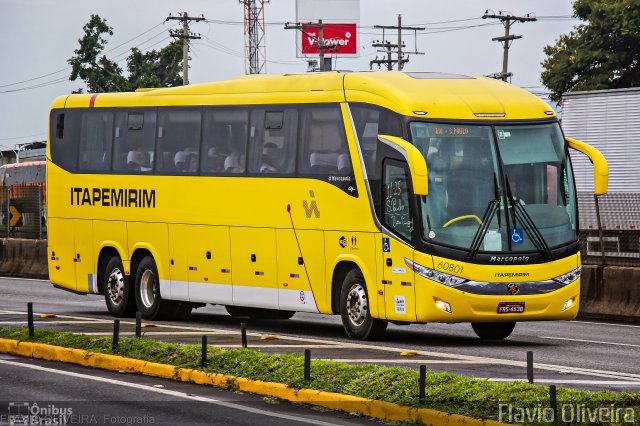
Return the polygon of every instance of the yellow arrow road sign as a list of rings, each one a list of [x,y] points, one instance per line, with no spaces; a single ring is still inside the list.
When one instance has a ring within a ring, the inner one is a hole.
[[[14,206],[10,206],[10,226],[15,226],[21,218],[21,214]]]

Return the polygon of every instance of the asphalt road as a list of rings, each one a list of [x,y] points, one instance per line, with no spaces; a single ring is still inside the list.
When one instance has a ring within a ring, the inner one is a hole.
[[[248,425],[279,426],[284,424],[299,425],[367,425],[380,424],[371,420],[337,412],[314,410],[308,407],[253,395],[235,393],[204,386],[176,382],[150,377],[117,373],[52,362],[27,359],[0,354],[0,379],[2,386],[0,405],[0,424],[87,424],[108,425],[112,424],[197,425]]]
[[[288,321],[255,321],[248,324],[250,333],[249,346],[265,352],[301,352],[310,347],[314,358],[343,360],[352,363],[374,363],[415,368],[422,364],[435,371],[444,371],[496,381],[526,380],[526,351],[534,351],[535,383],[592,389],[640,390],[640,324],[593,321],[565,321],[519,323],[514,332],[506,341],[486,342],[476,338],[469,324],[433,324],[402,326],[390,325],[385,340],[378,342],[355,342],[346,338],[338,316],[298,314]],[[47,281],[0,278],[0,325],[25,325],[26,302],[33,302],[35,312],[59,314],[56,318],[38,319],[36,327],[110,336],[113,318],[107,313],[102,296],[93,295],[81,296],[55,289]],[[168,341],[198,343],[202,334],[209,335],[209,344],[235,348],[240,345],[239,328],[240,320],[230,317],[220,305],[197,309],[189,321],[156,323],[157,327],[145,329],[145,337]],[[122,335],[133,334],[133,319],[123,322]],[[263,335],[276,335],[278,340],[261,340]],[[415,351],[415,357],[400,356],[403,351]]]

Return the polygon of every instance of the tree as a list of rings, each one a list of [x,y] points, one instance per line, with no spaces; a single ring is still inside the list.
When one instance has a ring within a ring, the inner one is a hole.
[[[543,69],[541,76],[542,83],[551,90],[550,99],[559,103],[562,93],[567,91],[640,87],[640,0],[576,0],[573,7],[575,17],[587,23],[576,26],[569,34],[561,35],[554,45],[548,45],[543,49],[547,57],[542,63]]]
[[[160,50],[152,50],[145,53],[134,47],[126,60],[128,76],[123,76],[123,70],[117,62],[109,59],[102,53],[107,43],[106,36],[113,35],[113,29],[108,25],[106,20],[97,15],[91,15],[90,21],[83,26],[84,36],[78,40],[80,47],[74,51],[75,55],[67,61],[72,67],[70,80],[74,81],[80,79],[86,82],[89,91],[97,93],[105,92],[133,91],[138,88],[149,87],[167,87],[178,86],[182,84],[182,43],[178,40],[173,41]]]

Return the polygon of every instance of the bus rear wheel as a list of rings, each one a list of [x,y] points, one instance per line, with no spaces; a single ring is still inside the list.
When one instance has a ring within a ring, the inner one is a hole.
[[[473,329],[476,335],[482,339],[491,340],[501,340],[506,338],[510,336],[515,327],[516,323],[514,322],[501,322],[497,323],[471,323]]]
[[[161,319],[185,319],[189,317],[193,306],[187,302],[174,301],[164,300],[161,296],[160,291],[159,278],[156,265],[152,257],[146,256],[141,260],[136,269],[135,288],[135,298],[137,307],[143,318],[150,320]]]
[[[271,309],[254,308],[230,305],[226,305],[225,308],[230,315],[234,317],[249,317],[250,319],[263,320],[284,320],[292,318],[296,311],[291,311]]]
[[[374,340],[382,338],[386,331],[387,325],[387,321],[373,318],[370,313],[369,308],[369,300],[366,285],[361,272],[357,269],[352,269],[345,277],[342,287],[340,297],[340,313],[344,329],[349,337],[359,340]]]
[[[105,298],[106,305],[110,314],[116,317],[129,317],[134,315],[136,306],[134,292],[128,278],[125,274],[121,259],[117,256],[113,256],[108,261],[103,273],[102,280],[102,288]]]

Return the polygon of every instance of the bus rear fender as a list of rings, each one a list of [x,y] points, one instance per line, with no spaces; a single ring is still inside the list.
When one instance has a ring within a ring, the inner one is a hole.
[[[376,293],[375,277],[359,257],[347,254],[343,254],[336,258],[331,282],[331,308],[333,314],[340,314],[340,296],[342,284],[347,273],[353,269],[359,269],[364,277],[370,302],[369,304],[370,310],[370,314],[375,318],[379,317],[375,294],[372,297],[372,291]]]
[[[163,269],[162,261],[160,262],[161,257],[155,249],[154,247],[146,243],[138,243],[133,246],[131,258],[130,268],[124,268],[129,270],[131,283],[135,282],[136,267],[145,256],[150,256],[155,262],[157,270],[159,276],[158,279],[169,279],[169,273]]]

